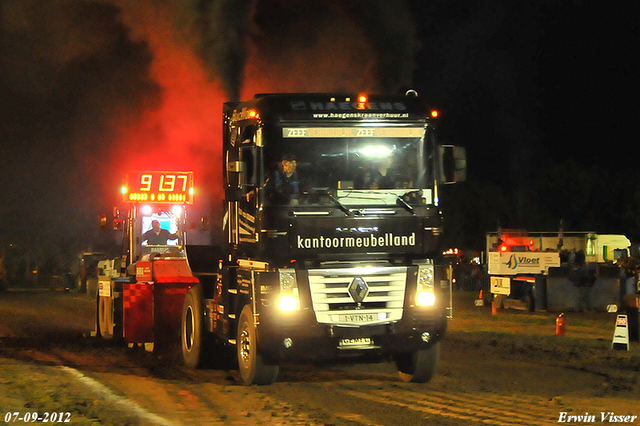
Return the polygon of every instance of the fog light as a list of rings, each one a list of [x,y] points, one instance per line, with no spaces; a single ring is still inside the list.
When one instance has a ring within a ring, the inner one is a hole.
[[[428,343],[429,342],[431,337],[429,332],[423,332],[421,336],[422,340],[426,343]]]
[[[285,338],[283,344],[284,342],[284,347],[288,349],[292,347],[293,343],[291,338]]]

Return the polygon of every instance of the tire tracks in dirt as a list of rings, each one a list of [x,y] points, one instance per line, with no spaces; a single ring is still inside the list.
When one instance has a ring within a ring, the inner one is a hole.
[[[514,426],[519,425],[539,425],[544,426],[557,424],[560,412],[581,413],[581,403],[574,408],[570,398],[555,397],[549,398],[522,393],[472,392],[457,391],[449,392],[433,389],[417,384],[392,382],[384,379],[346,380],[333,380],[329,381],[319,381],[312,383],[277,383],[269,392],[281,399],[308,411],[319,409],[329,411],[334,409],[333,416],[338,420],[327,424],[345,424],[353,426],[374,426],[396,424],[395,418],[405,424],[478,425]],[[597,404],[590,400],[588,412],[595,413],[607,410],[607,401],[601,401]]]
[[[352,384],[342,383],[340,391],[363,400],[400,407],[422,413],[427,417],[442,417],[460,421],[503,426],[522,425],[546,425],[557,424],[557,407],[550,408],[551,402],[541,400],[537,397],[499,395],[492,393],[445,393],[440,391],[430,390],[420,392],[396,386],[391,389],[382,388],[378,385],[373,385],[364,390],[362,383]]]
[[[214,382],[186,382],[182,380],[167,380],[149,376],[145,377],[131,377],[126,374],[110,372],[100,373],[92,372],[91,376],[117,394],[122,394],[145,410],[179,425],[275,425],[291,426],[295,425],[322,426],[325,422],[315,419],[313,415],[297,409],[291,405],[271,396],[256,392],[255,388],[217,382],[221,380],[218,376]]]

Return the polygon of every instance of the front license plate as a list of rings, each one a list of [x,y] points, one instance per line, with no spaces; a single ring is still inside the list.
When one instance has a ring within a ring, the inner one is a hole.
[[[378,320],[378,316],[374,314],[348,314],[344,315],[339,315],[339,322],[354,322],[361,323],[372,322]]]
[[[343,348],[345,347],[364,346],[369,346],[373,344],[371,338],[367,337],[363,337],[359,338],[349,338],[341,339],[339,345],[339,346]]]

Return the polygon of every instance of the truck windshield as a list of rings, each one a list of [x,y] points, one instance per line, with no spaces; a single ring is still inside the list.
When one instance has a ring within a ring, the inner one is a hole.
[[[379,127],[322,127],[318,128],[300,127],[284,127],[277,143],[269,145],[265,153],[267,199],[276,204],[290,204],[292,199],[299,204],[313,204],[317,197],[323,194],[334,194],[342,203],[395,204],[397,197],[412,192],[430,193],[428,162],[424,140],[425,126],[401,127]]]

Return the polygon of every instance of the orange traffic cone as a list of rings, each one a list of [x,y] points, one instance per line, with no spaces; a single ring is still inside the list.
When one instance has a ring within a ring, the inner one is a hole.
[[[559,336],[564,336],[565,332],[565,320],[564,313],[562,313],[557,317],[556,322],[556,332],[555,334]]]
[[[495,301],[492,301],[492,315],[497,315],[497,307]]]
[[[481,289],[479,293],[478,299],[479,298],[481,300],[483,300],[483,290]]]

